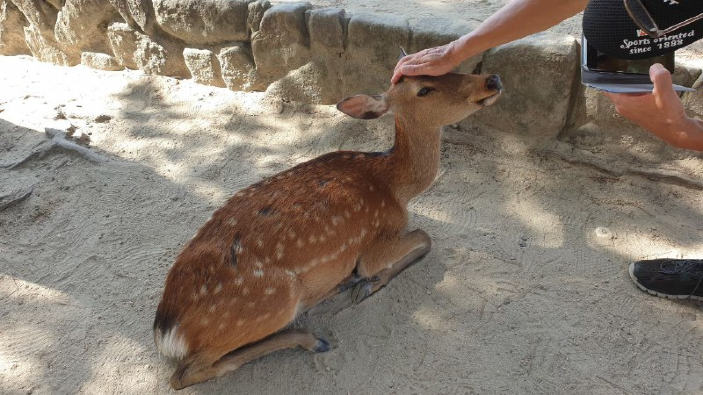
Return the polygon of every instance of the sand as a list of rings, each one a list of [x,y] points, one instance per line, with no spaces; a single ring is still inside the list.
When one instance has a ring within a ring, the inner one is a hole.
[[[529,148],[530,137],[472,128],[447,128],[442,148],[441,171],[434,185],[410,204],[411,228],[424,228],[435,242],[430,254],[364,303],[339,311],[322,310],[299,323],[332,341],[333,350],[319,355],[293,349],[267,356],[221,378],[186,389],[181,393],[459,393],[484,392],[670,393],[703,391],[703,310],[699,304],[658,299],[637,290],[628,277],[627,266],[634,259],[662,257],[703,257],[703,195],[698,189],[626,174],[618,177],[576,160],[570,162]],[[156,354],[150,329],[167,271],[183,245],[226,198],[244,186],[310,158],[336,149],[379,150],[391,145],[392,119],[361,121],[348,118],[331,107],[285,104],[262,93],[237,93],[163,77],[147,77],[136,71],[104,72],[81,67],[61,68],[22,57],[0,57],[0,246],[0,393],[166,393],[173,365]],[[74,138],[98,156],[92,160],[71,150],[48,148],[44,127],[64,129],[75,126]],[[703,160],[695,157],[669,165],[701,169]],[[619,164],[620,157],[595,150],[604,163]],[[29,158],[11,170],[6,165]],[[642,154],[655,159],[659,151]]]

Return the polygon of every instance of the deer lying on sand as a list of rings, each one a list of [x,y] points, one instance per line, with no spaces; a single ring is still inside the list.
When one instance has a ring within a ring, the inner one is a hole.
[[[226,202],[197,233],[180,254],[168,275],[153,327],[156,346],[161,353],[179,361],[170,383],[177,390],[221,375],[252,360],[277,350],[299,346],[310,351],[323,352],[329,349],[328,342],[307,332],[283,330],[301,313],[348,287],[352,287],[351,298],[357,303],[383,287],[395,276],[430,251],[431,240],[423,230],[406,231],[408,201],[430,186],[438,172],[441,127],[459,121],[483,107],[494,103],[501,92],[501,82],[497,75],[469,75],[453,73],[438,77],[406,77],[383,94],[374,96],[358,95],[342,100],[336,108],[355,118],[372,119],[392,110],[395,115],[395,145],[390,151],[378,153],[333,152],[294,167],[240,191]]]

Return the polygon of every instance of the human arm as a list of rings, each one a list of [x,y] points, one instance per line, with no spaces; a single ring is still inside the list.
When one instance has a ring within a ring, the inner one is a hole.
[[[394,84],[404,75],[440,75],[445,74],[453,69],[463,61],[490,48],[539,32],[551,27],[583,10],[589,0],[513,0],[481,23],[477,29],[446,45],[427,49],[403,58],[397,63],[392,80]]]
[[[681,148],[703,151],[703,122],[689,117],[685,113],[682,102],[672,87],[672,81],[671,74],[661,64],[656,64],[650,67],[650,78],[654,85],[653,93],[641,95],[605,93],[615,104],[616,109],[620,114],[649,131],[671,145]]]

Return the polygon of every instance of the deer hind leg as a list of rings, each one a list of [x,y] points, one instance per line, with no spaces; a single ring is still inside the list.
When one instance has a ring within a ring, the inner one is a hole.
[[[214,378],[235,370],[249,362],[276,351],[285,349],[294,348],[299,346],[307,350],[315,352],[327,352],[330,348],[329,343],[324,339],[315,337],[312,333],[292,330],[287,330],[270,336],[255,343],[243,347],[226,354],[214,363],[208,366],[192,364],[184,364],[175,371],[171,379],[171,384],[174,389],[179,389]]]
[[[360,302],[386,285],[391,279],[426,255],[431,250],[431,238],[423,231],[419,229],[392,239],[380,240],[371,246],[372,247],[361,255],[356,271],[362,278],[352,289],[351,298],[354,303]]]

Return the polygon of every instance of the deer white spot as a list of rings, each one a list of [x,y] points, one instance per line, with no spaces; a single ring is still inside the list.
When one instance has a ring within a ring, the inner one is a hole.
[[[276,291],[276,289],[274,288],[268,287],[270,288],[266,288],[264,292],[266,296],[267,295],[271,295],[275,293]]]
[[[284,272],[289,276],[295,278],[296,276],[295,272],[287,269]]]
[[[249,302],[245,305],[249,308],[254,308],[256,304],[254,303],[256,302]]]
[[[332,220],[332,224],[333,226],[337,226],[339,224],[343,221],[343,218],[340,216],[333,216],[331,220]]]
[[[253,273],[254,276],[258,278],[262,277],[264,273],[263,270],[254,270]]]
[[[209,324],[209,320],[206,318],[202,318],[200,322],[201,325],[203,326],[207,326]]]
[[[255,266],[260,269],[264,266],[263,265],[262,262],[261,262],[257,260],[256,262],[255,260]]]
[[[225,327],[225,324],[224,323],[220,323],[218,326],[218,329],[219,331],[223,331]]]
[[[214,313],[216,309],[216,307],[217,306],[213,305],[209,307],[208,312],[210,313]]]
[[[256,245],[261,248],[262,246],[263,248],[263,240],[259,238],[259,239],[256,240]]]
[[[177,325],[163,333],[157,329],[155,333],[155,342],[157,348],[162,355],[172,358],[181,359],[185,357],[188,353],[188,346],[183,336],[179,333]]]
[[[304,245],[304,241],[303,243],[302,239],[298,239],[297,238],[296,245],[299,249],[303,247]]]
[[[385,200],[382,200],[381,205],[381,207],[385,207]]]
[[[242,295],[246,296],[246,295],[250,294],[248,293],[250,292],[248,287],[244,287],[242,290]]]
[[[243,319],[239,319],[236,323],[236,326],[241,327],[244,323],[245,321]]]
[[[282,245],[279,241],[276,246],[276,257],[279,261],[283,256],[284,248],[283,243]]]
[[[308,241],[312,244],[316,242],[317,240],[317,239],[314,235],[310,235],[308,239]]]
[[[237,286],[238,286],[242,285],[244,280],[242,276],[237,276],[234,281]]]
[[[351,218],[351,213],[347,210],[345,210],[344,213],[344,217],[348,219]]]
[[[222,317],[226,319],[227,318],[229,317],[230,313],[229,311],[226,311],[224,312]]]
[[[369,185],[369,191],[373,192],[374,190],[374,189],[373,185]]]
[[[294,240],[296,237],[296,233],[292,230],[288,230],[288,236],[290,240]]]
[[[269,257],[265,257],[264,259],[264,263],[266,264],[270,264],[271,262],[271,258]]]
[[[378,217],[378,212],[379,214],[378,210],[375,210],[374,213],[374,217]]]
[[[321,242],[325,242],[326,240],[325,236],[324,235],[320,235],[318,239],[320,243]]]
[[[207,293],[207,286],[204,284],[203,284],[200,289],[200,295],[203,296]]]
[[[217,293],[221,292],[221,291],[223,287],[222,288],[222,283],[220,283],[222,282],[218,283],[213,292],[213,294],[217,294]]]
[[[231,226],[233,226],[233,227],[237,225],[237,220],[235,218],[229,217],[226,222]]]

